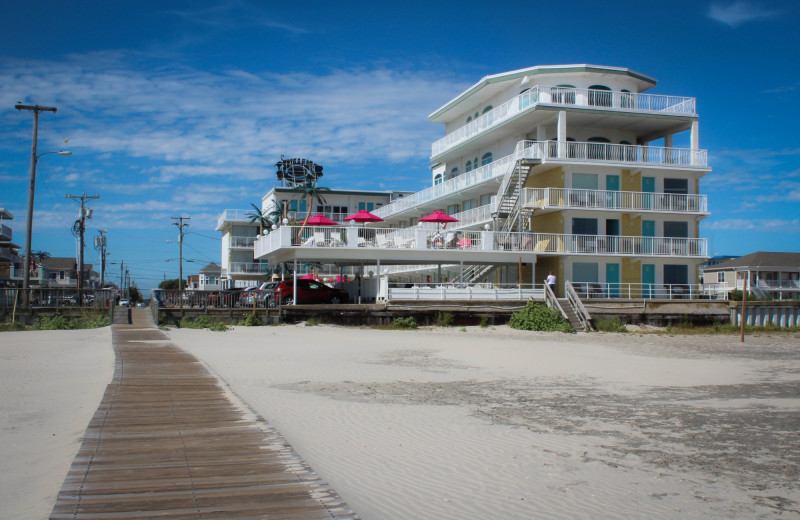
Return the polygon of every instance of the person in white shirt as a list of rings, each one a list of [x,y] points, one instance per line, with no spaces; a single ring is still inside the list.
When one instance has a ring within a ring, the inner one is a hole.
[[[546,281],[547,285],[549,285],[552,291],[555,292],[556,286],[556,277],[553,271],[550,271],[548,277],[547,275]]]

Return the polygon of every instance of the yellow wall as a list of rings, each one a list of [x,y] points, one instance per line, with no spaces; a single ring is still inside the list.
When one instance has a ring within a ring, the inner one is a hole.
[[[621,191],[632,191],[636,192],[641,191],[641,171],[635,171],[624,169],[621,172]]]
[[[531,188],[542,188],[553,187],[562,188],[565,186],[564,181],[564,173],[562,168],[554,168],[549,170],[529,176],[524,187]]]
[[[549,213],[537,216],[535,212],[531,220],[531,230],[536,233],[564,233],[564,220],[561,212],[557,212]]]
[[[628,283],[635,284],[641,282],[641,261],[632,259],[624,256],[621,260],[621,281],[623,284]]]
[[[641,220],[642,220],[640,216],[633,216],[627,213],[623,213],[621,220],[621,229],[620,231],[622,236],[641,236]]]
[[[536,277],[535,284],[543,283],[550,271],[552,270],[557,277],[556,292],[555,290],[557,296],[563,296],[563,291],[562,289],[565,278],[564,277],[564,264],[560,257],[546,256],[539,256],[536,265]],[[530,272],[528,272],[528,280],[530,280]]]

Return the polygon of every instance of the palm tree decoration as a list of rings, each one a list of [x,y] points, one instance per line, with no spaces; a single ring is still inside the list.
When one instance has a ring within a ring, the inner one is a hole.
[[[259,226],[259,236],[263,235],[266,230],[267,235],[271,230],[273,225],[278,224],[281,218],[282,212],[280,207],[276,201],[273,201],[274,209],[268,212],[262,210],[256,205],[251,203],[251,205],[254,209],[254,211],[246,215],[250,218],[250,223],[258,222]]]
[[[299,230],[297,235],[298,239],[302,236],[303,229],[305,228],[312,212],[314,199],[321,205],[325,205],[325,200],[322,193],[330,191],[330,188],[324,187],[320,187],[316,185],[316,179],[312,174],[308,174],[304,182],[292,188],[292,190],[301,194],[301,199],[307,199],[307,213]]]

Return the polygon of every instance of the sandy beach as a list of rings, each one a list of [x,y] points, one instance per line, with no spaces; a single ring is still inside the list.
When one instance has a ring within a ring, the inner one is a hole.
[[[741,345],[736,335],[679,336],[627,334],[571,335],[514,331],[506,327],[391,331],[323,326],[288,325],[275,327],[235,328],[227,332],[185,329],[168,331],[173,342],[200,358],[242,402],[270,422],[364,520],[390,519],[757,518],[800,518],[800,440],[800,336],[785,334],[751,336]],[[46,518],[85,428],[111,378],[114,360],[108,328],[95,331],[3,333],[0,337],[2,388],[2,518]]]

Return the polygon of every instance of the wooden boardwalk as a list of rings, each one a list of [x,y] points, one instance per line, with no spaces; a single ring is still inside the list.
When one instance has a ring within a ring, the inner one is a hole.
[[[114,378],[87,429],[80,449],[63,484],[50,519],[86,519],[181,518],[358,519],[357,515],[294,452],[287,442],[262,419],[242,406],[236,404],[196,358],[171,344],[165,334],[153,326],[146,309],[133,309],[133,324],[113,324],[112,334],[116,357]]]

